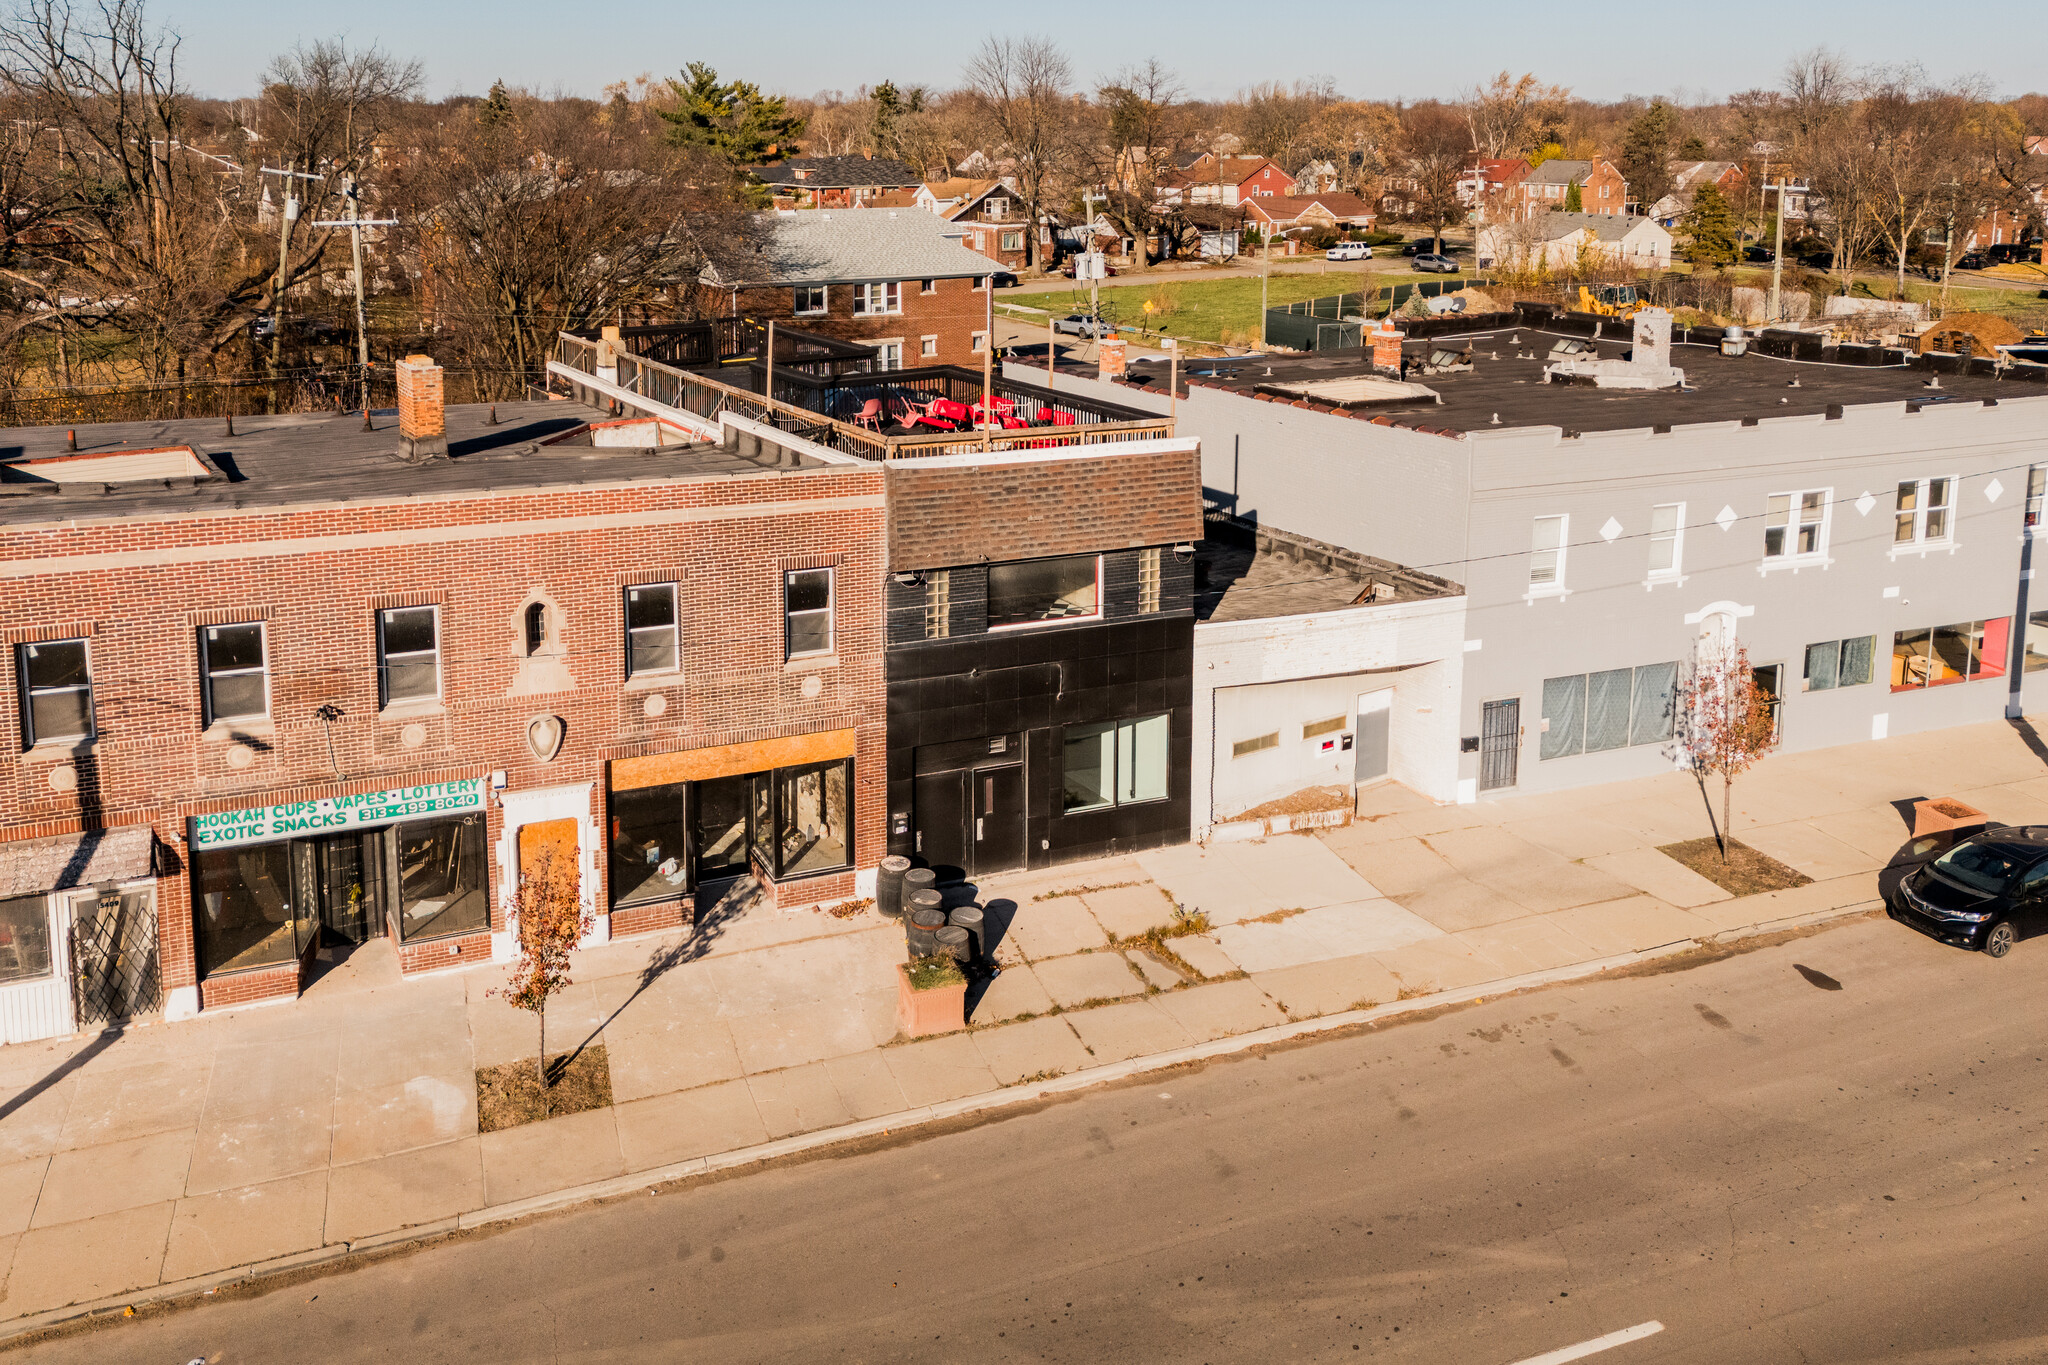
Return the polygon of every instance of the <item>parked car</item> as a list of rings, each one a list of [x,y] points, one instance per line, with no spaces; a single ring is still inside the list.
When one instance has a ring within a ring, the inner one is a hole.
[[[1113,325],[1098,317],[1076,313],[1054,320],[1053,327],[1055,333],[1098,338],[1110,335],[1114,330]]]
[[[1328,249],[1325,253],[1326,260],[1335,261],[1367,260],[1373,258],[1373,249],[1363,242],[1339,242]]]
[[[1986,248],[1985,254],[1993,265],[2029,262],[2038,258],[2041,248],[2039,242],[2031,244],[2009,243],[1994,244]]]
[[[1457,262],[1445,255],[1432,253],[1418,253],[1414,259],[1412,269],[1418,272],[1455,273],[1460,268]]]
[[[1006,288],[1015,287],[1019,282],[1017,275],[1008,271],[998,271],[991,277],[996,288]]]
[[[1984,270],[1992,263],[1984,252],[1975,250],[1963,252],[1955,261],[1954,270]]]
[[[1999,825],[1969,836],[1906,875],[1886,899],[1891,917],[1942,942],[1981,951],[1992,958],[2004,957],[2016,941],[2048,931],[2048,826],[2008,827]]]
[[[1752,243],[1744,248],[1743,257],[1745,261],[1760,263],[1772,263],[1775,259],[1775,253],[1772,247]]]

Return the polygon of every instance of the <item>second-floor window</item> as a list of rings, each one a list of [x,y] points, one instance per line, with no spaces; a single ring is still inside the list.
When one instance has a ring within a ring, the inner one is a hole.
[[[1683,503],[1659,505],[1652,507],[1649,561],[1648,573],[1652,577],[1676,577],[1681,571]]]
[[[432,605],[381,610],[378,614],[378,641],[381,702],[386,706],[404,702],[435,700],[440,696],[438,633],[438,608]]]
[[[204,627],[200,634],[205,723],[222,720],[260,718],[268,715],[267,656],[266,627],[261,621]]]
[[[901,313],[901,282],[863,284],[854,286],[854,314],[859,317]]]
[[[1565,540],[1569,517],[1564,515],[1538,517],[1533,519],[1528,587],[1535,592],[1562,590],[1564,583],[1565,559]]]
[[[1767,501],[1764,556],[1767,561],[1821,556],[1825,553],[1829,490],[1811,490],[1770,495]]]
[[[824,285],[800,285],[793,288],[794,297],[793,312],[795,316],[812,316],[825,314],[828,310],[828,287]]]
[[[1934,478],[1915,481],[1901,481],[1896,488],[1894,545],[1913,545],[1944,542],[1949,538],[1951,505],[1953,500],[1954,479]]]
[[[2044,493],[2048,493],[2048,466],[2037,465],[2029,468],[2024,525],[2030,529],[2040,525],[2044,497]]]
[[[86,639],[67,639],[17,645],[17,670],[22,692],[22,711],[25,748],[41,743],[90,739],[94,732],[89,646]]]
[[[833,572],[829,567],[784,572],[784,586],[786,658],[828,654],[833,650]]]
[[[987,571],[987,620],[991,630],[1100,616],[1100,558],[1093,554],[992,564]]]
[[[626,588],[626,619],[628,642],[628,676],[676,671],[679,666],[679,625],[676,584],[649,584]]]

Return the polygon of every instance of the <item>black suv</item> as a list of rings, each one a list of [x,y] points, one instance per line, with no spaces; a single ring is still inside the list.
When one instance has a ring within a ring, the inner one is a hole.
[[[1994,958],[2004,957],[2017,940],[2048,931],[2048,826],[1997,827],[1977,832],[1907,874],[1886,898],[1888,914],[1911,927],[1954,946],[1980,950]]]

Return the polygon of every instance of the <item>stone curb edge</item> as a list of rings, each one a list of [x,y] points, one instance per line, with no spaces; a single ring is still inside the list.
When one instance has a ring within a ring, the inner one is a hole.
[[[204,1294],[224,1287],[369,1253],[433,1241],[452,1234],[638,1192],[693,1176],[746,1166],[945,1119],[1013,1106],[1278,1043],[1496,995],[1598,976],[1608,971],[1663,959],[1703,945],[1719,945],[1843,918],[1882,906],[1875,898],[1721,931],[1709,938],[1687,938],[1649,948],[1396,1001],[1369,1009],[1325,1015],[1069,1073],[1044,1081],[1018,1085],[650,1169],[486,1207],[445,1219],[329,1245],[0,1323],[0,1342],[78,1321],[121,1315],[128,1309]]]

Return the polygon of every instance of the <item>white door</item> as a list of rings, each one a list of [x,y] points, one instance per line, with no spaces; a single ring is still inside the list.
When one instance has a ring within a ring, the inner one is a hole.
[[[1354,784],[1365,784],[1387,776],[1389,764],[1389,729],[1393,688],[1359,694],[1355,746]]]

